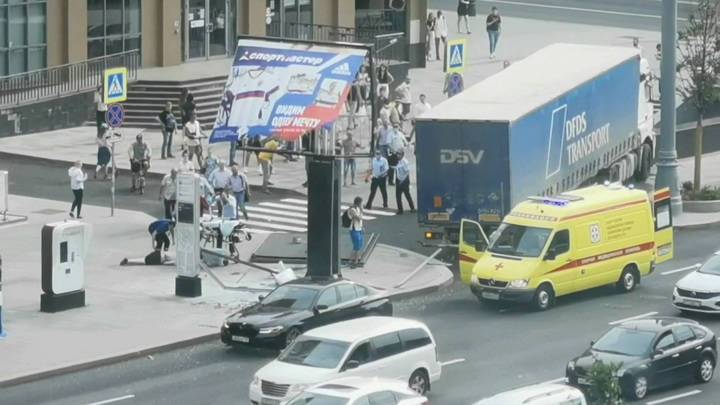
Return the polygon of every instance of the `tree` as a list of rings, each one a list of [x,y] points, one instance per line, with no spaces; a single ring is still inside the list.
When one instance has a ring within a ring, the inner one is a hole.
[[[694,192],[699,192],[701,188],[701,169],[703,130],[702,122],[708,107],[718,99],[718,91],[720,87],[720,26],[718,19],[720,15],[720,0],[699,0],[696,10],[689,17],[686,25],[679,33],[678,49],[680,57],[678,69],[680,73],[678,91],[684,100],[692,105],[697,110],[697,126],[694,139],[695,164],[694,171]]]
[[[617,373],[620,368],[620,364],[607,364],[597,361],[590,368],[587,376],[590,386],[587,391],[588,399],[588,403],[595,405],[619,405],[623,403],[622,396],[622,392],[618,380]]]

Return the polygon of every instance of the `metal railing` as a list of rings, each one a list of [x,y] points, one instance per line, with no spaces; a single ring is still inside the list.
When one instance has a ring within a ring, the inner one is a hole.
[[[316,24],[288,23],[282,24],[277,20],[267,26],[267,36],[289,38],[314,41],[349,42],[368,44],[373,44],[376,50],[383,49],[376,55],[386,63],[390,61],[407,61],[408,55],[405,34],[401,32],[395,32],[379,31],[375,29],[367,29]]]
[[[137,77],[137,73],[140,63],[140,55],[139,50],[134,50],[91,59],[76,63],[57,66],[8,76],[0,77],[0,106],[7,107],[16,106],[69,95],[87,91],[95,88],[102,83],[104,69],[116,67],[128,67],[128,81],[134,81]]]

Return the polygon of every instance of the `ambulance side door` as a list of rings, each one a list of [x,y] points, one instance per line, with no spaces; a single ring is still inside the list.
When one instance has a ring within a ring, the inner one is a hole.
[[[668,187],[655,191],[653,199],[654,233],[655,253],[656,251],[655,263],[658,264],[671,260],[673,257],[674,248],[673,239],[673,229],[671,203],[671,195]]]
[[[477,222],[466,219],[462,219],[460,229],[458,254],[461,279],[464,284],[469,285],[471,282],[472,271],[474,266],[477,261],[484,253],[488,245],[488,240],[480,224]]]

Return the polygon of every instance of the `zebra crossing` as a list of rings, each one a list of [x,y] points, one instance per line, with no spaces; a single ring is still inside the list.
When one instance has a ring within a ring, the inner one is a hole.
[[[307,199],[285,198],[278,201],[268,201],[256,203],[251,203],[245,204],[249,219],[241,221],[246,225],[246,229],[252,233],[272,233],[307,232]],[[364,210],[363,220],[370,221],[384,217],[388,217],[397,215],[394,211],[375,210]],[[346,204],[341,204],[341,209],[345,210],[350,206]]]

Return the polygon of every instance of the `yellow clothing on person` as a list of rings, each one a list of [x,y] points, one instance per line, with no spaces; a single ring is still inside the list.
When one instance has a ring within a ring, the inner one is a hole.
[[[274,151],[278,149],[279,145],[277,141],[273,139],[268,142],[264,145],[264,149],[266,149]],[[273,155],[273,153],[269,152],[260,152],[258,158],[259,160],[272,161]]]

